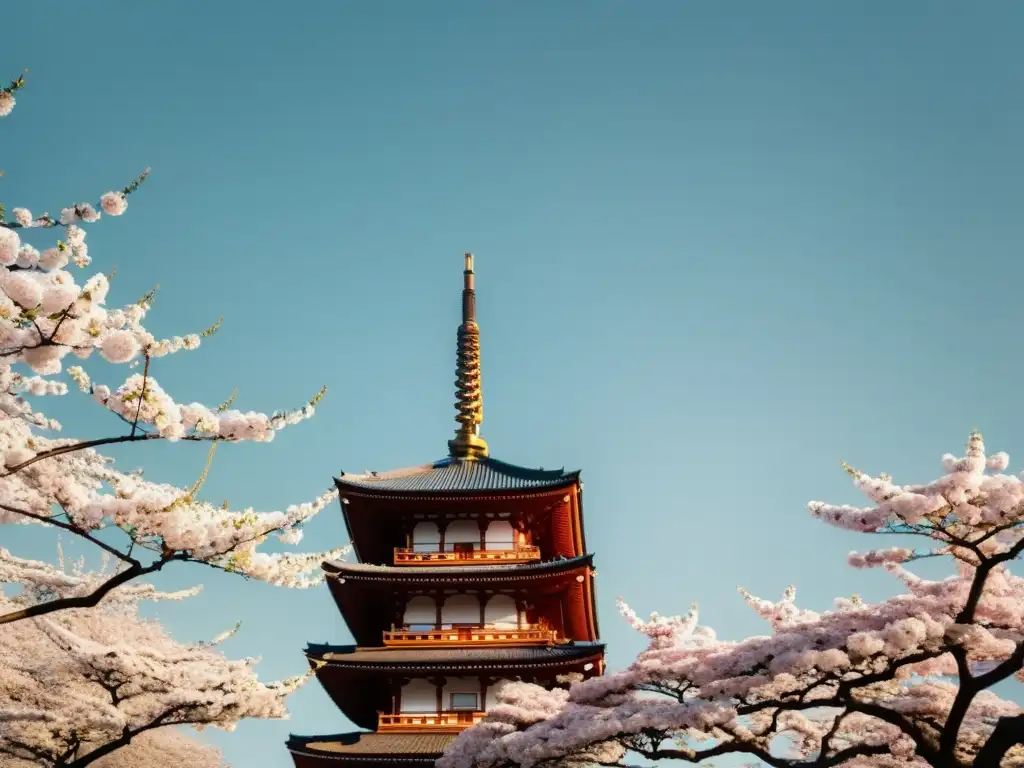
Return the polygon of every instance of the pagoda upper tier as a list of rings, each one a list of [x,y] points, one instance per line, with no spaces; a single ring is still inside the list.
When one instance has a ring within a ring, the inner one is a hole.
[[[466,560],[509,563],[577,557],[587,553],[582,515],[582,485],[579,471],[532,469],[486,457],[462,458],[450,457],[425,465],[399,470],[342,475],[336,479],[350,539],[360,562],[379,564],[441,565]]]

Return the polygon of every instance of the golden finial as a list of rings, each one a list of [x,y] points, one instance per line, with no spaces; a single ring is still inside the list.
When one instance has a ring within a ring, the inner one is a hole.
[[[465,253],[464,284],[462,295],[462,320],[457,333],[456,421],[459,425],[454,439],[448,442],[450,455],[457,458],[480,458],[488,455],[487,443],[478,434],[483,418],[483,411],[480,357],[479,330],[476,320],[475,297],[475,280],[473,254]]]

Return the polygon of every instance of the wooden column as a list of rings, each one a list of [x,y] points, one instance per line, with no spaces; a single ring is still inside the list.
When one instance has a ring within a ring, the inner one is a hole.
[[[445,550],[445,536],[447,525],[447,520],[442,520],[437,522],[437,526],[439,534],[439,551],[444,552]]]
[[[436,610],[435,615],[435,629],[440,630],[442,626],[442,610],[445,597],[443,591],[438,591],[435,597],[435,606]]]
[[[477,593],[480,611],[479,614],[480,626],[481,628],[485,626],[486,616],[486,605],[489,595],[482,590]]]
[[[406,593],[399,596],[399,598],[396,602],[395,613],[393,617],[394,622],[392,626],[393,631],[396,626],[401,627],[405,627],[405,613],[411,597]]]
[[[479,705],[480,703],[479,711],[486,711],[486,698],[488,686],[493,682],[491,678],[487,677],[481,676],[479,680],[480,684],[480,695]]]
[[[428,680],[436,686],[436,711],[439,713],[443,711],[443,691],[446,680],[444,678],[439,677],[430,679]]]
[[[486,532],[488,525],[488,521],[485,517],[478,518],[478,525],[480,533],[480,550],[487,550],[486,539]]]

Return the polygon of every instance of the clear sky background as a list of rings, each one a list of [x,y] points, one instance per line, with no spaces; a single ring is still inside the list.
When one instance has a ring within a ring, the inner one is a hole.
[[[339,470],[389,469],[440,459],[453,432],[453,373],[462,252],[476,252],[486,409],[483,431],[496,457],[522,465],[584,468],[588,543],[596,553],[600,613],[612,667],[624,666],[643,643],[615,614],[614,598],[623,594],[641,611],[678,612],[699,599],[704,620],[729,638],[765,631],[734,591],[738,583],[772,599],[794,582],[806,607],[827,608],[836,594],[882,597],[895,588],[885,575],[850,571],[845,554],[872,544],[809,519],[807,500],[857,501],[839,460],[914,482],[935,477],[942,452],[960,452],[971,426],[983,428],[992,450],[1024,453],[1020,352],[1024,143],[1020,3],[907,0],[901,3],[739,2],[253,2],[27,3],[5,11],[0,63],[5,80],[29,66],[29,84],[2,125],[0,200],[42,212],[119,187],[150,164],[154,172],[123,218],[92,226],[88,241],[98,269],[119,265],[111,299],[126,303],[161,284],[150,326],[161,335],[199,330],[223,314],[225,326],[200,351],[159,361],[154,374],[178,399],[219,403],[237,386],[241,408],[298,406],[325,382],[330,390],[315,420],[285,431],[270,445],[222,446],[206,489],[211,499],[271,509],[317,496]],[[181,566],[159,582],[170,587],[205,582],[203,597],[156,611],[182,640],[207,637],[243,620],[226,653],[263,655],[262,675],[271,678],[304,671],[304,643],[350,640],[325,587],[296,593]],[[293,697],[291,722],[250,722],[216,740],[237,767],[288,766],[287,733],[332,733],[350,727],[315,682]],[[203,467],[205,447],[149,445],[116,454],[154,478],[189,483]],[[114,434],[119,422],[71,395],[53,408],[75,436]],[[308,529],[305,547],[327,549],[346,538],[339,509],[331,508]],[[51,535],[7,529],[2,540],[17,552],[50,557]]]

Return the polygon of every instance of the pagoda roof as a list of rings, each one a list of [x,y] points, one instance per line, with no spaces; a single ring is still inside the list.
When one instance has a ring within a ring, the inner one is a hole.
[[[563,665],[603,654],[604,645],[600,643],[578,642],[570,644],[552,647],[440,648],[407,649],[403,648],[370,648],[321,644],[310,644],[304,652],[310,659],[325,663],[329,667],[367,670],[435,672],[465,668],[536,668]]]
[[[526,563],[497,565],[430,566],[429,568],[408,566],[392,566],[329,560],[323,563],[322,568],[330,575],[352,580],[413,583],[419,582],[430,583],[441,581],[469,581],[475,584],[528,580],[570,572],[576,569],[592,565],[593,553],[576,557]]]
[[[494,492],[539,491],[561,487],[577,482],[581,471],[549,470],[528,468],[504,462],[490,457],[472,458],[459,458],[449,456],[434,462],[414,467],[388,471],[357,474],[342,473],[336,481],[339,489],[374,495],[430,496],[452,494],[468,494]]]
[[[325,765],[344,760],[364,762],[377,760],[384,762],[420,762],[432,764],[457,735],[453,733],[398,733],[351,732],[339,734],[307,737],[291,735],[286,746],[293,754],[311,758],[310,763],[323,761]]]

